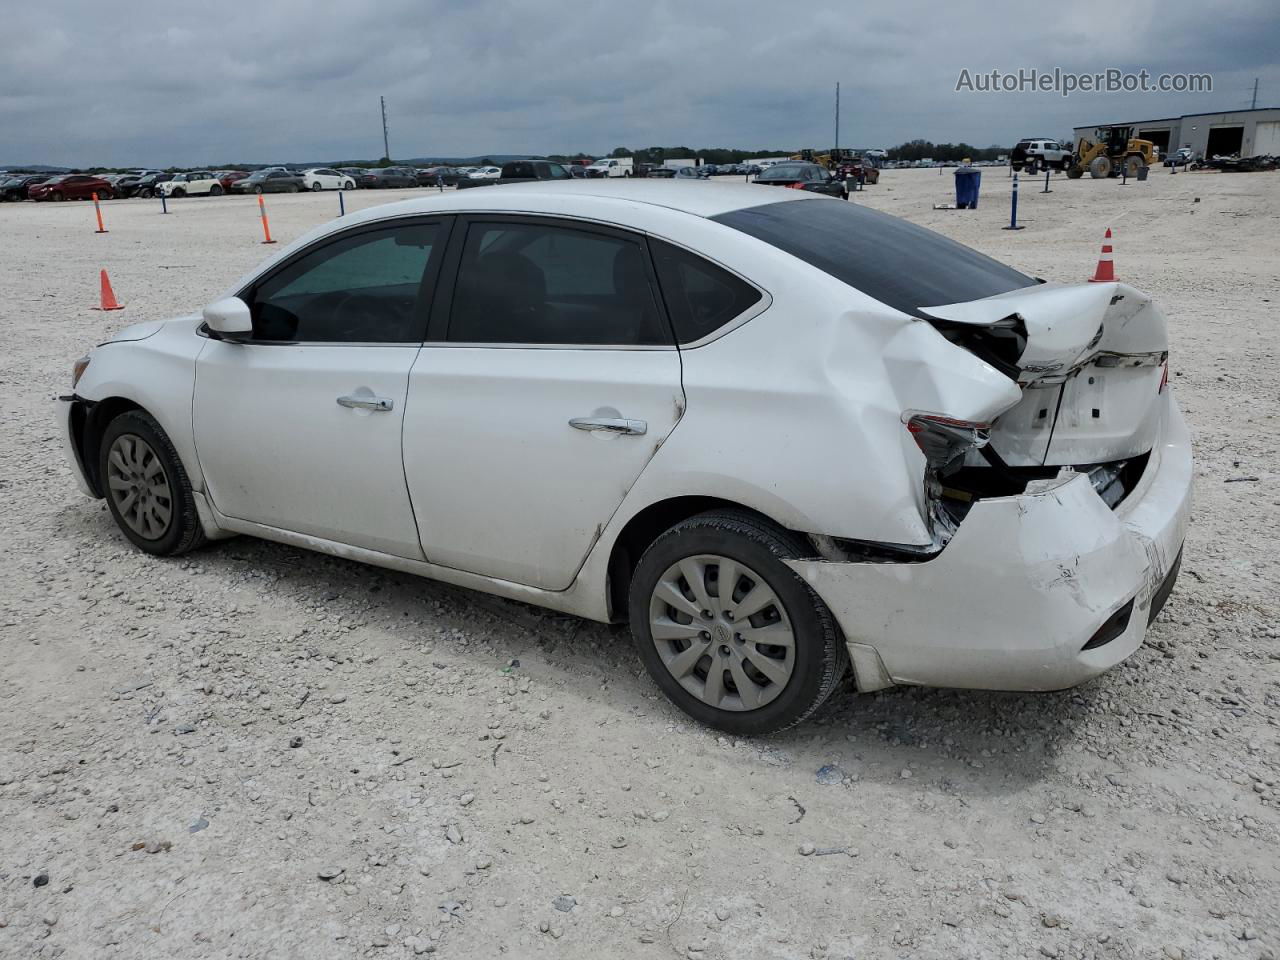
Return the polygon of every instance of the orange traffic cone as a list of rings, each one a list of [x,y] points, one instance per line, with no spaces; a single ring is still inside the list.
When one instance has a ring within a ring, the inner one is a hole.
[[[1089,282],[1116,282],[1113,260],[1112,235],[1109,227],[1105,233],[1100,257],[1094,275]]]
[[[120,310],[124,307],[117,302],[108,277],[107,271],[103,268],[100,272],[100,310],[107,311]]]

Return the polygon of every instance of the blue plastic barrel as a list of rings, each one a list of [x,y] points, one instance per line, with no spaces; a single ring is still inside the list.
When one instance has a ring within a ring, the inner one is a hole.
[[[956,197],[956,206],[961,209],[976,209],[978,204],[981,176],[981,171],[970,167],[961,167],[954,170]]]

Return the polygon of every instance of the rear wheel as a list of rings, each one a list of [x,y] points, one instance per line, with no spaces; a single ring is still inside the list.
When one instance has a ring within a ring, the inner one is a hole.
[[[264,192],[262,185],[255,185],[254,189],[254,193],[260,195]]]
[[[184,189],[179,188],[173,190],[170,196],[174,198],[178,198],[185,197],[186,193]]]
[[[210,196],[219,196],[223,194],[224,190],[220,184],[215,184],[211,187],[209,192]]]
[[[812,553],[796,537],[747,512],[719,511],[698,515],[666,531],[643,554],[631,581],[629,604],[630,625],[641,658],[655,682],[678,707],[698,721],[736,735],[759,735],[781,731],[810,717],[828,698],[847,666],[847,651],[839,630],[824,602],[782,561]]]
[[[148,553],[165,556],[184,553],[204,543],[205,539],[196,511],[190,482],[173,445],[159,424],[146,412],[134,410],[118,416],[107,425],[99,450],[99,478],[110,512],[121,530],[131,542]]]
[[[287,192],[291,194],[298,193],[300,188],[296,184],[292,184],[287,187]]]

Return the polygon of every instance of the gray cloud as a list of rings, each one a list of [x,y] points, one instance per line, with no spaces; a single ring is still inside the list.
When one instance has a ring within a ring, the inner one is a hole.
[[[1272,0],[1248,0],[1211,6],[1199,0],[1109,2],[940,4],[921,0],[879,0],[873,3],[665,0],[646,3],[529,4],[482,0],[460,3],[378,0],[374,3],[288,0],[193,9],[145,0],[112,11],[88,0],[56,0],[8,11],[0,50],[0,163],[155,165],[375,157],[381,153],[378,95],[388,97],[393,156],[609,150],[618,145],[829,146],[832,137],[832,84],[842,81],[842,142],[887,146],[909,138],[1006,144],[1025,134],[1062,135],[1075,124],[1245,107],[1254,76],[1260,77],[1263,105],[1280,104],[1280,20]],[[1058,67],[1079,72],[1111,68],[1215,73],[1214,93],[1193,95],[972,94],[953,91],[959,72]]]

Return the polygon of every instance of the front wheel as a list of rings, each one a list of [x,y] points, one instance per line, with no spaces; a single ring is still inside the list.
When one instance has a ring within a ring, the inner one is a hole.
[[[264,192],[262,185],[256,185],[254,188],[254,193],[260,195]]]
[[[290,184],[287,190],[288,193],[293,194],[298,193],[300,188],[295,184]]]
[[[170,440],[155,419],[140,409],[119,415],[107,425],[99,448],[98,477],[112,517],[128,539],[145,552],[165,556],[184,553],[204,543],[205,537],[200,525],[188,476]]]
[[[696,516],[663,533],[644,553],[631,580],[629,603],[630,626],[640,656],[654,681],[679,708],[700,722],[736,735],[761,735],[781,731],[807,719],[827,700],[847,666],[846,644],[825,603],[782,561],[812,554],[799,538],[750,513],[718,510]]]
[[[52,199],[57,202],[61,202],[66,200],[64,193],[59,192],[54,192],[52,195]]]

